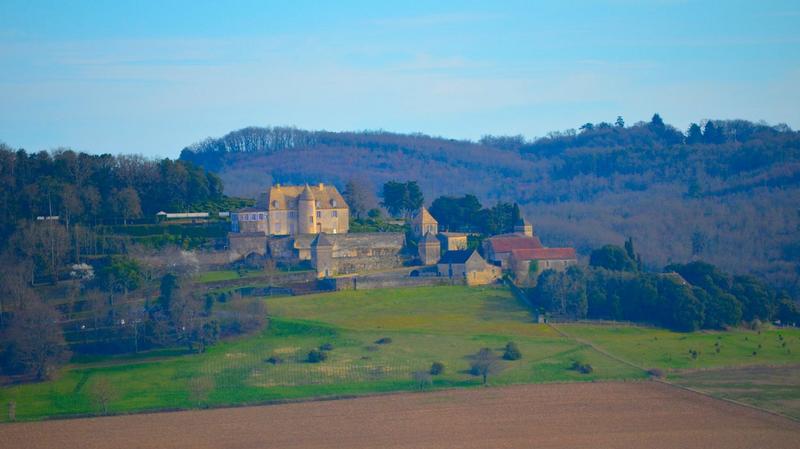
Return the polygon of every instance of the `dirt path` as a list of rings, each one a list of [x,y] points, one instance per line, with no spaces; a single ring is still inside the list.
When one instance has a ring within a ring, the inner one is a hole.
[[[5,449],[20,448],[141,448],[156,449],[189,448],[197,449],[214,448],[248,449],[253,448],[394,448],[399,449],[422,448],[564,448],[587,447],[616,448],[796,448],[800,437],[800,423],[654,382],[533,385],[437,392],[425,394],[402,394],[347,400],[197,411],[0,425],[0,446]]]

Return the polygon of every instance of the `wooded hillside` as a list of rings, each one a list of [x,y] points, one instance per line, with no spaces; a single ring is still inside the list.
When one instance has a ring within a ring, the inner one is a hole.
[[[800,263],[800,134],[783,125],[773,126],[742,121],[705,121],[681,133],[657,116],[629,127],[619,118],[616,123],[588,123],[577,129],[554,133],[529,142],[519,136],[503,137],[488,136],[477,142],[383,132],[344,132],[306,131],[289,128],[247,128],[185,148],[180,157],[218,173],[229,195],[252,196],[273,182],[290,183],[313,182],[336,183],[341,189],[347,180],[354,177],[372,184],[377,192],[384,181],[416,180],[429,201],[440,195],[474,194],[487,206],[499,201],[517,201],[548,246],[575,245],[580,253],[587,256],[591,248],[610,242],[621,244],[629,235],[635,240],[646,266],[657,269],[669,263],[703,259],[734,273],[753,273],[797,294]]]

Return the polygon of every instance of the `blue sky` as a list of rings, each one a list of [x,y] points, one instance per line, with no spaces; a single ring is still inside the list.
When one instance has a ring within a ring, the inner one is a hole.
[[[310,129],[347,130],[380,129],[474,139],[486,134],[522,134],[530,138],[588,122],[613,121],[620,114],[630,123],[648,119],[655,111],[680,129],[703,118],[744,118],[800,126],[800,3],[796,1],[662,1],[454,2],[339,2],[103,1],[1,1],[0,12],[0,142],[31,151],[64,147],[96,153],[107,152],[176,157],[185,145],[247,126],[290,125]]]

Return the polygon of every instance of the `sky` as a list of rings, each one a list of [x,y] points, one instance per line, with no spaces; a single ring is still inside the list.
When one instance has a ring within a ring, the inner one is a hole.
[[[676,1],[664,0],[431,2],[353,1],[319,2],[295,1],[70,1],[1,0],[0,5],[0,142],[33,152],[63,147],[94,153],[134,153],[152,157],[177,157],[184,146],[248,126],[290,126],[318,130],[387,130],[475,140],[484,135],[523,135],[531,139],[588,122],[611,121],[620,115],[630,124],[658,113],[668,122],[684,130],[693,120],[738,118],[800,126],[800,1]]]

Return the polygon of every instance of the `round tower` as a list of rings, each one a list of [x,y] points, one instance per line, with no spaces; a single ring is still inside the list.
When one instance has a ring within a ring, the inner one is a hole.
[[[298,230],[300,234],[313,234],[317,232],[316,220],[316,207],[314,195],[307,184],[298,198]]]

